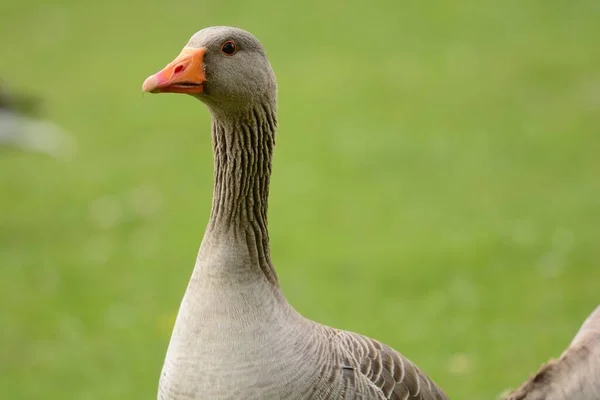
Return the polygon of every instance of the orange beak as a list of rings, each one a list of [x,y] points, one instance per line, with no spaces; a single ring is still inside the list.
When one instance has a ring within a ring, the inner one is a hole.
[[[204,84],[206,81],[204,70],[203,58],[206,50],[205,48],[195,48],[185,47],[177,57],[163,69],[157,73],[148,77],[143,83],[142,88],[142,92],[159,93],[173,93],[198,94],[204,92]]]

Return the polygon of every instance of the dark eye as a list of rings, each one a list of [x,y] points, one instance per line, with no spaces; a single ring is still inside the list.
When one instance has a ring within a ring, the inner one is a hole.
[[[221,50],[224,54],[230,56],[235,54],[237,50],[237,46],[235,42],[228,40],[230,41],[227,41],[222,45]]]

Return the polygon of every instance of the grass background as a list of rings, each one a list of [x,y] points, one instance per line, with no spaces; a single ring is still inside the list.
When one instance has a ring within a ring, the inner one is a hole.
[[[140,96],[142,79],[171,60],[194,32],[208,25],[236,25],[254,32],[264,44],[278,76],[280,125],[271,192],[270,221],[273,255],[283,288],[295,308],[315,320],[373,336],[399,349],[431,375],[455,399],[493,399],[505,388],[517,386],[544,361],[559,354],[587,315],[600,301],[600,49],[600,3],[596,0],[460,1],[305,1],[292,4],[274,1],[129,1],[21,0],[0,3],[0,76],[19,89],[35,91],[47,100],[47,115],[75,134],[79,151],[70,162],[17,152],[0,153],[0,389],[6,399],[155,399],[157,382],[174,317],[190,274],[209,211],[212,179],[208,112],[186,96]]]

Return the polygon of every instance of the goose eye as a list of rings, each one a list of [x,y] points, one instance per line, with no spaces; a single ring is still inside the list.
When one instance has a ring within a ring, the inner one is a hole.
[[[230,56],[235,54],[237,50],[237,46],[236,46],[235,42],[231,41],[227,41],[222,45],[221,50],[224,54]]]

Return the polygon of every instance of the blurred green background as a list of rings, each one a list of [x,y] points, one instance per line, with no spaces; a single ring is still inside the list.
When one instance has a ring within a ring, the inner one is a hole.
[[[47,115],[74,134],[79,150],[70,161],[13,151],[0,151],[0,389],[5,399],[153,399],[173,321],[188,280],[209,213],[212,172],[208,113],[201,104],[183,95],[143,96],[140,91],[142,80],[172,59],[195,31],[210,25],[237,25],[255,33],[266,47],[279,81],[279,130],[270,203],[272,252],[284,291],[298,311],[321,322],[373,336],[395,347],[417,363],[455,399],[492,399],[508,387],[516,387],[545,360],[559,355],[590,311],[600,302],[600,2],[556,0],[358,1],[305,1],[292,4],[274,1],[60,1],[23,0],[0,3],[0,76],[17,89],[36,92],[46,100]]]

